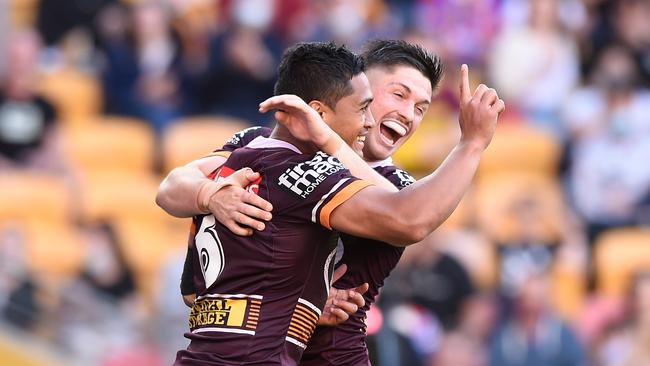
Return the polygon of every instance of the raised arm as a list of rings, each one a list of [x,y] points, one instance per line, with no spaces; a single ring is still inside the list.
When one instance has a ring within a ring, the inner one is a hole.
[[[441,224],[453,212],[472,180],[483,152],[490,142],[494,133],[498,117],[505,107],[504,102],[500,99],[495,91],[481,84],[471,96],[469,88],[468,67],[464,64],[461,68],[460,103],[460,113],[459,122],[462,134],[461,140],[440,167],[433,173],[399,192],[387,191],[381,187],[369,187],[361,190],[336,208],[330,215],[330,224],[332,228],[357,236],[372,238],[397,245],[407,245],[420,241]],[[338,157],[350,158],[350,150],[345,144],[337,146],[331,142],[335,135],[325,135],[328,139],[322,138],[314,142],[329,153],[338,147]],[[324,122],[312,118],[311,123],[324,124]]]

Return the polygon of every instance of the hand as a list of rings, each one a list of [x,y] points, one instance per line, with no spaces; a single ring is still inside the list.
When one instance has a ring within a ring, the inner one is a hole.
[[[281,124],[286,127],[293,136],[300,140],[313,143],[321,150],[331,141],[330,138],[335,134],[331,128],[325,123],[319,114],[299,97],[294,95],[280,95],[269,98],[260,104],[259,112],[264,113],[272,109],[278,109],[275,113],[275,119]]]
[[[237,235],[244,236],[249,236],[253,234],[253,228],[262,231],[265,227],[264,221],[269,221],[272,217],[271,211],[273,206],[267,201],[257,195],[245,189],[248,185],[256,180],[260,177],[259,173],[254,172],[249,168],[243,168],[224,178],[220,181],[227,185],[215,193],[210,199],[208,204],[208,208],[218,221],[224,225],[232,232]]]
[[[487,148],[495,132],[498,117],[505,109],[505,102],[499,98],[496,91],[483,84],[478,86],[473,95],[470,95],[469,78],[469,73],[467,65],[463,64],[461,68],[460,95],[460,112],[459,121],[462,135],[461,141],[474,144],[483,149]]]
[[[331,287],[330,292],[321,316],[319,317],[318,325],[325,326],[334,326],[344,322],[353,314],[357,312],[359,308],[365,306],[365,301],[362,295],[370,288],[367,282],[355,288],[344,290],[338,289]],[[344,264],[335,270],[332,277],[332,283],[340,279],[347,270],[347,266]]]

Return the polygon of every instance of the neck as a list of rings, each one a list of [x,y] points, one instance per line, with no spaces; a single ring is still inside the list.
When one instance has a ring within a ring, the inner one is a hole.
[[[293,145],[298,148],[301,152],[306,154],[318,152],[319,150],[314,144],[306,142],[300,140],[295,138],[286,128],[278,123],[271,133],[270,137],[275,139],[284,141],[289,143]]]

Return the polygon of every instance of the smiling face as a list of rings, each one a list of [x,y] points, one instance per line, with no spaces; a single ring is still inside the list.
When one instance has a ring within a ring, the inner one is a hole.
[[[373,96],[367,76],[363,72],[350,79],[350,85],[352,89],[352,93],[340,99],[336,104],[333,109],[324,104],[320,104],[316,108],[321,114],[325,122],[350,146],[361,156],[364,146],[364,142],[368,134],[370,128],[375,124],[369,106],[373,100]]]
[[[368,161],[380,161],[389,157],[411,137],[421,122],[431,102],[432,94],[432,86],[430,80],[414,67],[398,65],[393,67],[377,66],[369,68],[366,72],[375,99],[370,106],[375,122],[368,134],[363,151],[364,159]]]

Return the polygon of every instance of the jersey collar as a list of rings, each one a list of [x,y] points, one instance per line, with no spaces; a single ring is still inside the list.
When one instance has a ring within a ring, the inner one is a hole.
[[[299,154],[303,153],[295,146],[285,141],[280,140],[272,138],[262,137],[264,136],[259,136],[252,140],[246,147],[255,149],[268,148],[282,148],[289,149]]]

